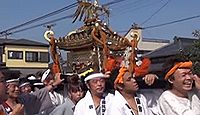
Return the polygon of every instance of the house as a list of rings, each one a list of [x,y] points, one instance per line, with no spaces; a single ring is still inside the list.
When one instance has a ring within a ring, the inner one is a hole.
[[[171,43],[155,50],[151,52],[144,54],[144,56],[146,56],[150,58],[152,63],[150,68],[150,72],[155,73],[162,79],[164,75],[163,74],[163,65],[165,62],[167,60],[182,53],[192,46],[192,45],[196,39],[192,38],[188,38],[180,37],[175,36],[174,38],[174,42]]]
[[[136,36],[137,36],[139,40],[138,43],[138,53],[141,54],[147,53],[159,48],[166,45],[170,43],[170,40],[161,39],[149,38],[143,38],[142,35],[142,28],[138,27],[137,25],[133,25],[125,35],[125,38],[131,39],[131,37]]]
[[[43,43],[25,39],[0,39],[0,68],[3,69],[8,69],[14,71],[19,71],[23,74],[27,75],[28,74],[33,74],[40,70],[48,68],[49,59],[49,55],[48,51],[49,45]]]

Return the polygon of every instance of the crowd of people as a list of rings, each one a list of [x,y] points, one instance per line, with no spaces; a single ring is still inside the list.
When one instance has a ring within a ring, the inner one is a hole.
[[[53,74],[50,69],[44,71],[40,81],[44,84],[42,88],[35,89],[28,79],[27,77],[23,78],[19,78],[19,76],[7,76],[6,72],[10,72],[7,70],[0,70],[0,115],[200,115],[200,77],[191,72],[192,62],[187,60],[173,59],[166,63],[164,72],[165,74],[164,78],[167,82],[165,89],[148,89],[151,91],[146,92],[140,89],[134,73],[130,72],[129,69],[123,66],[118,69],[117,74],[112,74],[112,72],[103,73],[101,72],[89,70],[84,72],[84,74],[71,74],[66,78],[62,78],[60,73]],[[143,79],[147,85],[151,86],[158,77],[156,74],[147,73]]]

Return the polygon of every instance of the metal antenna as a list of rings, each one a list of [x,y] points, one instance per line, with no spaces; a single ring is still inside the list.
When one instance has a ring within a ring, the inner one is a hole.
[[[49,25],[44,25],[44,28],[45,26],[48,30],[52,30],[53,29],[51,28],[57,24],[47,24]]]

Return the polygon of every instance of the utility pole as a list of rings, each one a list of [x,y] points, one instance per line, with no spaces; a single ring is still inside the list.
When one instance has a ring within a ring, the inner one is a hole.
[[[10,34],[12,33],[7,33],[7,31],[2,32],[0,34],[1,36],[0,37],[2,37],[3,39],[3,35],[5,40],[6,39],[7,39],[9,34]]]

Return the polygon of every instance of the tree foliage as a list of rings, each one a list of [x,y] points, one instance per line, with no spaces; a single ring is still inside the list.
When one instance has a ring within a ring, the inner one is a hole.
[[[193,43],[192,47],[188,48],[185,53],[186,55],[189,59],[190,60],[193,62],[193,67],[192,69],[194,73],[200,76],[200,30],[196,30],[191,34],[195,35],[193,36],[199,38]]]

